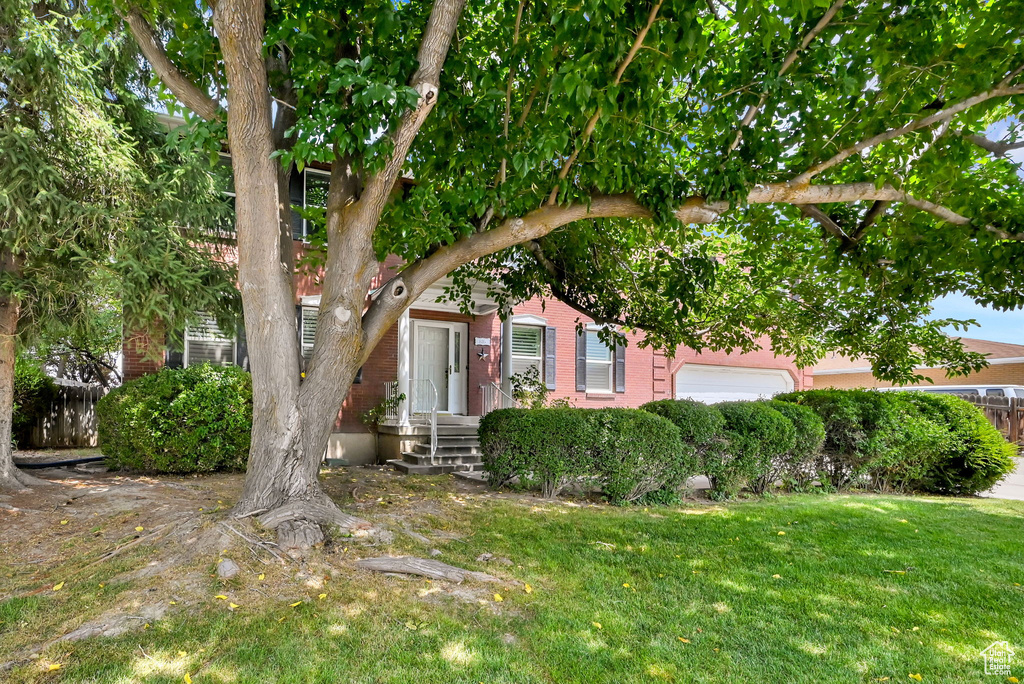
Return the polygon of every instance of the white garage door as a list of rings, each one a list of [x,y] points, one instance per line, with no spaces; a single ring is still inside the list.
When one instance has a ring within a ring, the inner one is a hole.
[[[794,390],[793,379],[787,371],[779,369],[763,369],[687,364],[676,374],[676,397],[693,399],[706,403],[740,400],[753,400],[770,397],[776,394]]]

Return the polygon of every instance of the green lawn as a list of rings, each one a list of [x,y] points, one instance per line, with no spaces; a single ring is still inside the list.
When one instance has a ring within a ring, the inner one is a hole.
[[[187,672],[194,682],[828,682],[910,681],[918,673],[925,682],[1003,682],[1005,677],[985,677],[979,652],[995,640],[1009,640],[1019,655],[1013,674],[1024,680],[1024,502],[861,496],[796,496],[716,507],[625,509],[454,497],[442,484],[434,492],[445,513],[420,520],[425,525],[465,536],[437,546],[448,563],[496,573],[531,585],[475,586],[483,602],[443,596],[427,581],[345,574],[322,589],[297,585],[294,608],[283,599],[242,604],[234,613],[213,595],[229,591],[210,579],[209,602],[181,610],[141,631],[114,639],[96,639],[51,648],[42,660],[7,673],[12,681],[115,682],[182,682]],[[0,603],[0,640],[19,624],[44,627],[56,601],[75,601],[74,592],[97,592],[83,587],[66,596],[51,594]],[[510,567],[475,562],[483,551],[512,559]],[[403,537],[391,551],[425,552]],[[61,662],[61,670],[44,672],[48,662]]]

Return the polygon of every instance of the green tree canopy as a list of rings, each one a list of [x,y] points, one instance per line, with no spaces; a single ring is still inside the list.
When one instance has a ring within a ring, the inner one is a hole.
[[[16,338],[26,345],[43,333],[50,338],[91,334],[97,301],[112,294],[122,304],[125,330],[179,324],[202,308],[227,317],[237,297],[230,269],[216,262],[210,248],[199,242],[196,227],[214,227],[228,219],[218,183],[205,160],[168,148],[166,135],[146,108],[146,78],[133,51],[126,51],[123,40],[96,39],[74,7],[13,0],[0,7],[0,207],[0,475],[0,485],[11,485],[17,476],[10,466],[10,394]]]

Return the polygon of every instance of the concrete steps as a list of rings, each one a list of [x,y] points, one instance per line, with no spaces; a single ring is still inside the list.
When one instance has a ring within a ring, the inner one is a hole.
[[[437,429],[438,439],[434,458],[430,457],[430,425],[413,425],[412,435],[417,439],[411,451],[403,452],[402,459],[390,459],[387,463],[404,474],[441,474],[461,472],[478,472],[483,470],[479,440],[477,434],[479,417],[447,416],[439,416]]]

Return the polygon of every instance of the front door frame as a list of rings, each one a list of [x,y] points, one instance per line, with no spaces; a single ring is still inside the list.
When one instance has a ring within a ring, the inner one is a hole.
[[[458,415],[468,415],[468,323],[462,322],[411,318],[410,353],[410,376],[413,380],[418,378],[416,346],[419,338],[418,329],[423,326],[442,328],[447,328],[449,336],[449,379],[448,410],[439,413]],[[459,367],[459,373],[454,372],[455,367]],[[453,376],[457,382],[450,382]],[[459,342],[456,347],[456,338]]]

